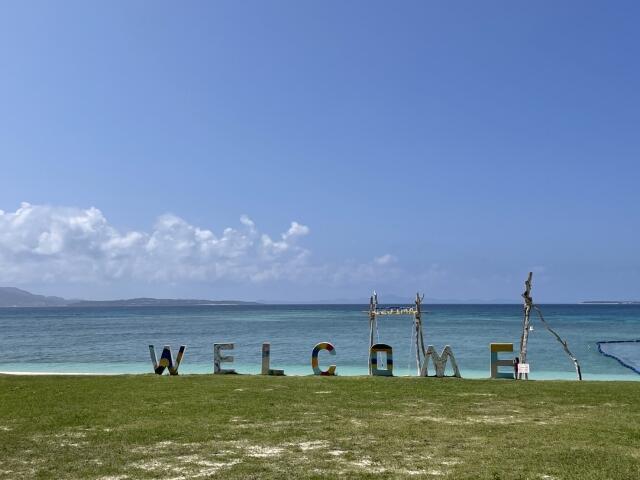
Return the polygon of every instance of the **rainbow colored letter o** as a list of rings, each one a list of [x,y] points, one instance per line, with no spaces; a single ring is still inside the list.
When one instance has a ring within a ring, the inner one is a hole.
[[[375,344],[371,346],[370,353],[370,367],[371,375],[378,376],[393,376],[393,362],[392,347],[386,344]],[[386,359],[387,369],[378,369],[378,353],[385,352],[386,354]]]

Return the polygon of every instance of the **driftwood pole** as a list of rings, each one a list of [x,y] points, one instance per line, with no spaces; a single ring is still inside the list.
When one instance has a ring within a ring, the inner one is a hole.
[[[524,301],[523,306],[524,313],[523,314],[523,327],[520,344],[520,354],[519,363],[526,363],[527,348],[528,342],[528,338],[530,327],[530,313],[533,306],[533,300],[531,295],[532,281],[532,272],[530,272],[525,283],[525,290],[522,295]],[[518,378],[522,378],[522,375],[524,375],[527,380],[529,375],[525,373],[526,374],[518,374]]]
[[[420,374],[422,366],[422,359],[426,359],[425,354],[426,351],[424,343],[423,330],[421,316],[421,305],[424,295],[421,297],[417,292],[415,303],[416,307],[414,320],[415,326],[416,358],[418,374]]]
[[[374,291],[372,296],[370,297],[369,314],[370,341],[369,344],[369,352],[374,344],[374,332],[377,327],[376,323],[377,299],[377,293]],[[372,375],[372,369],[371,362],[369,362],[369,374]]]

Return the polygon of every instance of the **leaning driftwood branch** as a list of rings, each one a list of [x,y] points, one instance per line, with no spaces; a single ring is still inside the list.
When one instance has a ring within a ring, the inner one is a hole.
[[[538,306],[534,304],[531,294],[532,282],[532,272],[529,272],[527,280],[525,282],[525,290],[522,296],[524,300],[524,310],[523,327],[520,346],[520,363],[526,363],[527,348],[528,342],[528,337],[530,329],[530,314],[532,307],[536,311],[541,321],[547,330],[554,335],[574,364],[576,369],[578,380],[582,380],[581,368],[576,358],[569,349],[567,342],[560,337],[548,324],[544,318],[542,312]],[[523,375],[528,379],[528,374],[518,374],[518,378],[522,378]]]
[[[582,380],[581,368],[576,358],[569,349],[568,346],[567,341],[562,339],[546,322],[540,309],[537,305],[532,306],[536,311],[541,321],[547,330],[554,335],[559,342],[560,342],[568,356],[570,357],[574,364],[578,378],[578,380]]]

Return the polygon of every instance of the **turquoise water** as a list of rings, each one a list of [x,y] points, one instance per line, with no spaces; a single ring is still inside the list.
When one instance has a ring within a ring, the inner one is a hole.
[[[213,343],[235,342],[235,368],[240,373],[258,373],[261,365],[261,345],[264,340],[271,342],[271,367],[285,369],[286,374],[311,375],[310,359],[312,347],[320,341],[332,342],[336,348],[336,357],[321,353],[321,364],[336,363],[338,375],[367,375],[368,349],[368,319],[365,305],[227,306],[79,308],[0,309],[0,372],[50,372],[115,374],[152,372],[147,345],[155,343],[158,356],[163,345],[170,344],[175,354],[180,343],[188,346],[179,373],[212,373]],[[424,316],[425,342],[434,345],[440,351],[446,344],[452,347],[463,377],[483,378],[489,376],[489,342],[512,342],[517,350],[519,340],[522,308],[518,305],[431,305]],[[640,376],[617,361],[599,354],[596,342],[604,340],[628,340],[640,338],[640,305],[549,305],[542,307],[546,319],[568,342],[581,364],[585,379],[614,379],[639,380]],[[535,319],[529,347],[530,378],[546,379],[576,378],[573,365],[557,342]],[[393,346],[395,375],[416,375],[416,369],[411,342],[412,318],[395,316],[379,318],[378,340]]]

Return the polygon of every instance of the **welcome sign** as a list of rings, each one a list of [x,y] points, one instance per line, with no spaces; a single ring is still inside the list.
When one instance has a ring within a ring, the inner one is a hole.
[[[434,346],[429,345],[426,350],[424,358],[419,370],[419,376],[425,377],[429,376],[444,377],[446,364],[450,361],[453,371],[453,377],[462,378],[450,345],[445,346],[442,352],[438,354]],[[393,376],[393,348],[389,345],[380,343],[372,344],[369,350],[369,371],[372,376]],[[164,345],[159,362],[157,359],[154,345],[148,345],[154,372],[161,376],[166,369],[170,375],[177,375],[186,350],[186,345],[180,346],[177,357],[174,359],[169,345]],[[213,374],[237,374],[236,370],[227,366],[233,362],[235,357],[231,354],[235,347],[235,343],[213,343]],[[324,351],[332,356],[336,356],[336,348],[329,342],[320,342],[312,348],[310,358],[311,370],[314,375],[323,376],[336,376],[337,365],[333,364],[325,368],[320,367],[320,353]],[[266,342],[262,344],[262,363],[261,374],[277,376],[285,374],[284,370],[270,368],[270,343]],[[435,375],[428,375],[429,362],[433,363]]]
[[[445,377],[445,368],[449,362],[453,371],[452,377],[462,378],[452,348],[447,344],[440,354],[432,344],[425,347],[422,324],[422,312],[421,307],[424,296],[417,294],[413,306],[407,307],[379,307],[375,290],[370,298],[368,314],[369,318],[369,357],[368,364],[369,374],[373,376],[393,376],[393,347],[387,344],[374,342],[374,332],[378,331],[377,322],[379,316],[396,315],[409,315],[413,317],[413,327],[412,338],[415,342],[416,362],[419,377]],[[499,353],[513,352],[513,343],[491,343],[489,347],[490,355],[490,378],[515,378],[514,358],[499,358]],[[160,375],[166,370],[172,375],[178,375],[178,370],[186,349],[185,345],[181,345],[175,361],[169,345],[164,346],[160,359],[157,362],[154,345],[149,346],[154,372]],[[213,343],[213,374],[237,374],[236,370],[229,366],[235,360],[232,354],[235,343]],[[320,353],[324,351],[331,356],[338,355],[334,346],[331,342],[320,342],[313,347],[310,357],[311,371],[316,376],[336,376],[337,364],[332,364],[325,368],[320,366]],[[262,346],[261,358],[262,362],[261,374],[276,376],[285,374],[284,370],[270,368],[270,342],[265,342]],[[434,375],[429,375],[429,364],[433,365]],[[500,370],[500,367],[509,367],[508,371]]]

